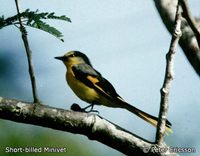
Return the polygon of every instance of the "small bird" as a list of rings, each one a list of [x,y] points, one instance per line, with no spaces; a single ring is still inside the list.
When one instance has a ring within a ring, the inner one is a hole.
[[[80,110],[84,110],[90,107],[91,107],[91,111],[93,110],[93,106],[96,105],[102,105],[110,107],[118,108],[122,108],[126,109],[156,127],[157,126],[158,118],[151,115],[129,104],[122,99],[118,94],[111,83],[101,75],[98,71],[94,69],[90,61],[86,55],[78,51],[71,51],[60,57],[55,57],[55,59],[61,60],[65,65],[67,69],[66,75],[66,79],[68,84],[73,91],[80,99],[89,103],[90,103],[90,105]],[[171,128],[171,124],[167,119],[166,124],[165,131],[168,132],[172,132]]]

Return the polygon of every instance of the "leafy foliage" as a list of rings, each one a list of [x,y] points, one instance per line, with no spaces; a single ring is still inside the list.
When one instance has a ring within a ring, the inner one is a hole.
[[[15,15],[11,17],[9,17],[5,19],[4,16],[1,16],[0,19],[0,29],[10,25],[15,25],[16,27],[19,23],[19,16],[20,16],[23,23],[23,25],[24,25],[39,29],[49,33],[52,35],[53,35],[62,41],[64,41],[62,38],[63,36],[61,32],[57,29],[56,28],[51,26],[42,20],[51,19],[61,20],[64,21],[71,22],[70,18],[69,18],[64,15],[58,16],[53,12],[49,13],[50,12],[41,12],[40,14],[38,10],[34,11],[31,11],[28,9],[18,15]]]
[[[65,41],[60,37],[63,37],[62,33],[58,30],[56,28],[52,27],[46,23],[42,21],[38,21],[33,23],[28,25],[29,26],[40,29],[49,33],[55,36],[61,40],[61,41]]]

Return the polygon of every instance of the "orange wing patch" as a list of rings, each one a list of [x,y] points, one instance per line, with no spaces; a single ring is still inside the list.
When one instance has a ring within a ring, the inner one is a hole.
[[[106,94],[106,90],[105,92],[101,87],[96,84],[96,83],[100,81],[96,78],[89,75],[88,77],[87,75],[87,79],[91,81],[94,85],[96,87],[105,94],[110,97],[110,96],[107,92]]]
[[[89,75],[87,77],[88,81],[89,80],[94,84],[100,81],[96,78]]]

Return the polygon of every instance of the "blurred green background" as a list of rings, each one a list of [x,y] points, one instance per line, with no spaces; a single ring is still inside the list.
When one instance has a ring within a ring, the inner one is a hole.
[[[114,85],[117,91],[126,101],[147,112],[156,116],[159,110],[160,95],[159,90],[163,82],[165,63],[165,54],[168,50],[171,37],[165,28],[155,8],[153,1],[139,0],[135,1],[127,0],[92,1],[70,0],[50,0],[37,1],[29,0],[24,1],[20,0],[20,7],[22,11],[26,9],[54,12],[59,15],[66,15],[71,18],[72,23],[67,23],[60,21],[48,21],[53,25],[63,32],[65,42],[63,43],[54,37],[44,32],[31,28],[27,28],[31,48],[33,52],[33,59],[39,93],[42,102],[48,105],[61,108],[69,109],[71,104],[75,102],[84,107],[87,104],[78,99],[65,83],[65,68],[62,63],[54,59],[55,56],[59,56],[70,50],[78,50],[87,54],[95,68]],[[200,135],[200,120],[199,116],[200,108],[200,87],[199,78],[193,70],[179,47],[175,61],[175,79],[173,82],[170,94],[170,105],[168,117],[172,124],[174,133],[166,137],[166,142],[173,147],[194,147],[196,152],[189,155],[196,156],[200,154],[200,143],[199,139]],[[22,153],[5,153],[5,147],[67,147],[67,153],[46,153],[46,155],[95,155],[99,156],[108,155],[122,155],[122,154],[98,142],[88,140],[87,137],[41,127],[0,120],[0,155],[22,155]],[[26,57],[20,34],[16,27],[7,27],[0,30],[0,96],[27,101],[32,101],[31,88],[28,74]],[[140,136],[154,142],[155,134],[155,128],[125,110],[109,108],[102,106],[95,106],[95,109],[99,110],[101,116]],[[16,10],[14,0],[0,0],[0,15],[4,15],[8,17],[16,14]],[[199,8],[200,4],[198,0],[189,0],[193,15],[200,16]],[[34,153],[34,155],[45,155],[45,153]],[[179,155],[188,155],[188,153],[182,153]],[[23,155],[28,155],[31,153],[23,153]]]

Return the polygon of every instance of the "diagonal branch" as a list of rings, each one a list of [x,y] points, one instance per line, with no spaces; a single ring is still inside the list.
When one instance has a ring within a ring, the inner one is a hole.
[[[180,8],[180,4],[178,1],[177,7],[175,21],[174,32],[173,32],[171,41],[169,51],[166,55],[166,66],[164,82],[162,87],[160,91],[161,93],[161,99],[160,106],[159,119],[157,127],[156,140],[156,144],[157,142],[159,146],[160,145],[165,141],[163,141],[163,137],[165,132],[165,128],[167,115],[168,107],[168,99],[170,87],[174,76],[173,69],[174,63],[174,59],[178,43],[179,39],[181,35],[181,15]]]
[[[81,134],[86,136],[92,140],[96,140],[123,153],[127,155],[160,155],[164,156],[168,154],[165,153],[159,153],[159,150],[156,150],[156,145],[131,133],[99,116],[92,114],[77,112],[55,108],[43,105],[39,105],[35,106],[30,103],[14,100],[4,98],[0,97],[0,118],[17,122],[31,124],[51,128],[68,132],[76,134]],[[162,148],[168,148],[165,144]],[[175,153],[170,155],[176,155]],[[152,150],[149,149],[152,148]]]
[[[182,35],[180,38],[179,43],[182,49],[188,60],[193,67],[197,74],[200,76],[200,49],[198,45],[197,40],[192,30],[188,24],[186,20],[182,19],[182,23],[181,27]],[[158,11],[163,22],[168,30],[171,34],[173,33],[174,23],[174,19],[176,10],[177,2],[179,0],[154,0],[155,5]]]

